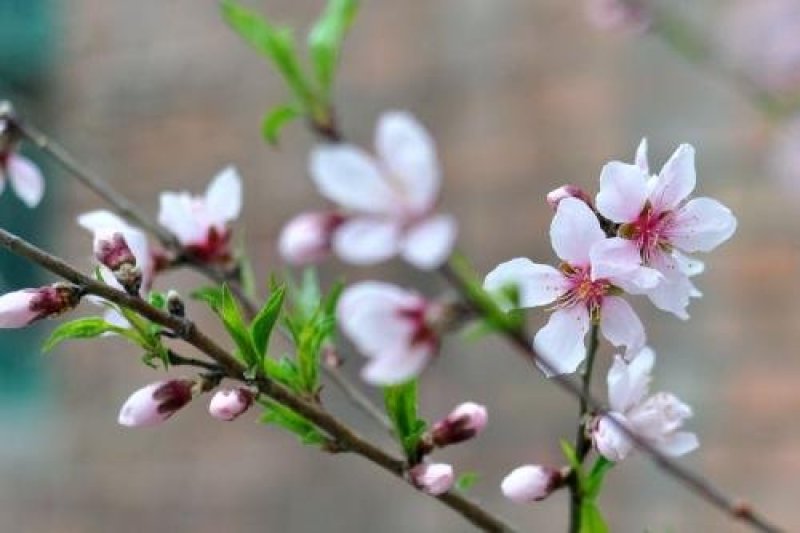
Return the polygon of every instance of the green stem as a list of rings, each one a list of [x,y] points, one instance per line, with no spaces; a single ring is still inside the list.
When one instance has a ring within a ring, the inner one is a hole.
[[[590,331],[590,338],[585,361],[581,373],[582,394],[579,403],[579,414],[577,432],[575,440],[575,451],[577,459],[582,464],[590,450],[591,444],[586,435],[586,425],[588,420],[590,407],[587,398],[591,392],[591,385],[594,363],[599,343],[598,338],[599,328],[597,324],[593,324]],[[581,510],[584,496],[578,475],[573,475],[569,483],[570,499],[570,533],[578,533],[581,529]]]

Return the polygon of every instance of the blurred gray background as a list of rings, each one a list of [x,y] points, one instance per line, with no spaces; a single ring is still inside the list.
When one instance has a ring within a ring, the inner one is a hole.
[[[718,198],[735,211],[741,224],[735,238],[708,257],[707,272],[697,280],[706,297],[693,302],[688,323],[656,311],[644,299],[635,301],[659,357],[654,388],[672,391],[696,408],[690,427],[700,435],[701,449],[680,460],[744,497],[790,529],[800,524],[800,431],[794,417],[800,407],[798,344],[800,340],[798,222],[797,197],[778,186],[763,169],[768,125],[744,97],[724,82],[683,62],[653,38],[598,31],[587,22],[582,3],[557,0],[380,0],[365,2],[347,45],[337,91],[338,113],[348,137],[370,145],[375,119],[384,109],[401,108],[414,112],[436,137],[445,173],[444,206],[461,217],[460,245],[483,271],[520,254],[545,263],[554,259],[547,236],[551,212],[544,201],[546,192],[568,181],[594,191],[601,164],[610,159],[630,160],[641,136],[650,138],[651,165],[657,169],[681,141],[698,147],[698,193]],[[45,360],[26,332],[0,331],[2,357],[25,361],[31,368],[11,368],[0,411],[0,528],[2,532],[161,532],[469,531],[461,518],[358,458],[329,456],[298,446],[290,436],[257,424],[254,412],[227,426],[208,417],[204,401],[197,401],[158,429],[130,430],[116,425],[117,409],[133,390],[162,376],[140,365],[136,351],[115,339],[71,343]],[[322,205],[306,176],[306,157],[314,139],[298,124],[287,127],[279,149],[268,148],[258,134],[261,114],[285,98],[284,88],[265,63],[220,21],[215,2],[73,0],[69,2],[4,2],[3,24],[33,37],[25,50],[44,48],[47,59],[35,64],[31,53],[6,56],[4,92],[89,166],[155,215],[160,189],[202,191],[216,171],[233,162],[247,182],[242,228],[261,277],[282,267],[274,248],[281,225],[299,210]],[[444,451],[438,457],[481,476],[472,494],[528,531],[564,531],[567,511],[565,492],[531,506],[515,506],[500,497],[499,482],[508,471],[523,463],[561,464],[558,438],[573,438],[577,404],[536,374],[501,342],[492,339],[469,345],[454,337],[422,383],[422,413],[434,419],[465,399],[484,403],[490,408],[490,427],[476,441]],[[690,494],[639,456],[611,472],[602,505],[613,531],[746,531]],[[46,166],[50,189],[44,209],[24,211],[8,192],[2,197],[2,223],[31,228],[32,238],[89,269],[91,239],[74,224],[75,215],[103,205],[56,168]],[[345,273],[349,280],[380,276],[435,294],[445,289],[438,279],[419,275],[400,263],[355,271],[333,261],[322,268],[326,280]],[[307,27],[323,1],[266,0],[248,3],[295,27]],[[388,446],[389,440],[329,387],[324,393],[331,409]],[[188,289],[201,281],[192,273],[163,277],[158,286]],[[44,33],[11,14],[40,5]],[[724,2],[699,2],[690,15],[712,19]],[[25,285],[11,267],[3,266],[2,291]],[[15,82],[7,72],[20,65],[38,73]],[[193,305],[192,315],[218,332],[206,309]],[[597,392],[605,395],[603,373],[611,353],[604,349]],[[353,357],[344,368],[355,377],[362,362]],[[542,325],[544,314],[532,313],[532,326]],[[36,385],[13,388],[20,379]],[[34,328],[42,336],[52,323]]]

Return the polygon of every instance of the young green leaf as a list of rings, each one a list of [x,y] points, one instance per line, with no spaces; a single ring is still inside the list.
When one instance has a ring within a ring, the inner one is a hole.
[[[291,409],[269,399],[260,400],[265,409],[261,417],[261,423],[275,425],[283,428],[295,434],[303,444],[318,446],[324,444],[328,439],[313,424],[302,416]]]
[[[565,440],[560,441],[562,452],[570,465],[576,474],[581,490],[585,487],[586,480],[586,476],[584,472],[583,466],[577,457],[575,450],[571,444]]]
[[[302,117],[302,110],[296,105],[289,104],[274,108],[267,113],[262,121],[261,130],[263,138],[271,145],[277,145],[279,141],[280,133],[283,127],[295,119]]]
[[[477,482],[479,478],[478,474],[474,472],[463,472],[458,478],[455,484],[455,490],[464,493],[468,492]]]
[[[288,28],[279,28],[272,25],[263,17],[243,7],[233,0],[223,0],[221,6],[223,18],[247,43],[264,56],[271,60],[276,68],[305,110],[313,109],[316,100],[314,93],[301,68],[292,31]]]
[[[245,323],[242,314],[234,297],[226,285],[223,285],[222,294],[221,305],[219,309],[219,314],[226,329],[234,341],[243,360],[250,367],[261,367],[261,363],[263,356],[257,351],[250,332]]]
[[[281,311],[286,291],[285,286],[280,286],[272,292],[269,298],[264,306],[255,317],[250,327],[250,330],[255,347],[258,353],[262,355],[266,354],[271,333],[276,323]]]
[[[608,460],[604,457],[600,456],[596,460],[590,473],[588,474],[585,486],[586,497],[591,500],[596,500],[600,493],[605,475],[609,471],[615,466],[614,462]]]
[[[42,351],[47,353],[63,341],[70,339],[88,339],[97,337],[105,333],[116,333],[131,338],[129,332],[124,328],[106,322],[103,318],[97,317],[87,317],[60,324],[43,344]]]
[[[426,423],[418,418],[417,412],[418,398],[417,380],[412,380],[403,384],[383,388],[385,408],[393,425],[395,434],[409,460],[416,460],[418,449],[419,441],[426,428]]]
[[[324,94],[327,96],[333,83],[338,60],[343,42],[347,32],[354,20],[358,9],[358,0],[329,0],[324,11],[310,32],[308,38],[308,43],[315,74]]]
[[[208,286],[206,287],[202,287],[191,292],[189,296],[195,300],[204,302],[215,312],[217,313],[222,303],[222,289],[216,286]]]
[[[608,533],[609,529],[596,503],[590,500],[585,500],[582,504],[580,509],[581,517],[581,522],[580,533]]]

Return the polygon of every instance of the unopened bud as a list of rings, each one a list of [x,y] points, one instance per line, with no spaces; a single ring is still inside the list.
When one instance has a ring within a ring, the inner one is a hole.
[[[484,406],[471,402],[467,402],[458,406],[446,417],[435,424],[431,432],[431,438],[434,445],[440,447],[456,444],[470,439],[474,437],[485,428],[488,420],[487,410]]]
[[[35,321],[59,315],[72,309],[77,306],[83,293],[77,286],[64,283],[57,283],[50,286],[19,290],[0,296],[0,328],[18,328],[26,326]]]
[[[515,469],[504,478],[501,484],[501,489],[506,498],[516,503],[526,503],[543,500],[548,496],[565,481],[560,471],[550,467],[537,465],[525,465]]]
[[[169,290],[167,294],[166,301],[166,306],[167,310],[170,315],[183,318],[185,315],[185,304],[177,291],[173,290]]]
[[[279,238],[279,251],[283,259],[288,263],[294,265],[305,265],[319,262],[327,258],[331,251],[334,231],[346,220],[344,216],[335,212],[307,212],[297,216],[287,223],[284,227]]]
[[[234,389],[226,389],[220,390],[213,396],[209,405],[209,412],[214,418],[225,421],[232,421],[248,410],[253,403],[254,399],[254,394],[247,389],[241,387]]]
[[[454,475],[452,466],[444,463],[434,463],[428,464],[422,463],[412,468],[409,472],[410,478],[415,487],[429,494],[436,496],[446,493],[452,488],[454,481]]]
[[[130,295],[138,295],[142,284],[142,272],[137,266],[137,261],[124,236],[121,232],[109,230],[96,232],[94,239],[94,250],[95,258],[112,272],[115,278]]]
[[[131,427],[142,427],[158,425],[168,419],[176,412],[187,404],[202,386],[196,380],[181,378],[153,383],[138,390],[131,395],[120,410],[118,421],[121,425]]]
[[[589,195],[578,186],[570,185],[564,185],[546,194],[546,199],[551,208],[555,210],[562,199],[573,197],[578,199],[584,202],[591,207],[593,206],[592,200]]]

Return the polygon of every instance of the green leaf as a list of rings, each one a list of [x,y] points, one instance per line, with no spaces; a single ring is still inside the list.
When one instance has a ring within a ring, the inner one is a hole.
[[[301,382],[297,367],[293,360],[286,355],[277,360],[267,357],[263,361],[264,374],[268,377],[290,388],[291,390],[296,391],[301,388]]]
[[[222,304],[222,289],[216,286],[205,286],[207,287],[202,287],[191,292],[189,297],[197,301],[202,301],[209,305],[209,307],[217,313]]]
[[[482,282],[464,256],[454,253],[449,264],[453,273],[462,284],[468,300],[481,311],[488,326],[500,331],[517,331],[521,323],[519,313],[507,313],[503,311],[493,297],[483,289]]]
[[[308,38],[308,43],[315,74],[324,94],[327,96],[333,83],[342,45],[347,32],[354,20],[358,9],[358,0],[329,0],[325,9],[310,32]]]
[[[261,367],[262,355],[257,351],[249,330],[246,325],[238,305],[234,297],[227,286],[223,284],[221,305],[219,309],[219,314],[226,329],[237,346],[239,354],[248,367]]]
[[[97,317],[87,317],[64,323],[58,326],[44,343],[42,349],[43,352],[48,352],[63,341],[71,339],[88,339],[97,337],[105,333],[111,332],[128,336],[125,329],[106,322],[103,318]]]
[[[581,522],[580,533],[608,533],[609,529],[596,503],[592,501],[586,500],[582,503],[580,511],[581,515]]]
[[[302,110],[296,105],[292,104],[288,104],[274,108],[267,113],[262,121],[261,130],[263,138],[271,145],[278,145],[281,129],[290,122],[302,116]]]
[[[271,333],[276,323],[281,311],[286,291],[285,286],[280,286],[271,293],[270,297],[251,323],[250,330],[255,348],[259,354],[264,355],[266,354]]]
[[[562,438],[560,445],[563,453],[568,462],[575,472],[582,491],[585,484],[585,475],[582,464],[578,459],[576,452],[572,445]]]
[[[148,302],[153,306],[159,309],[164,310],[166,307],[166,296],[158,291],[151,291],[148,296]]]
[[[290,28],[279,28],[272,25],[263,17],[243,7],[233,0],[223,0],[221,7],[223,17],[236,33],[240,35],[248,44],[261,54],[272,61],[274,65],[298,100],[306,110],[312,109],[316,101],[315,95],[300,66],[294,37]]]
[[[426,428],[426,421],[418,419],[417,411],[418,399],[418,391],[417,380],[412,380],[403,384],[386,387],[383,389],[386,411],[392,423],[396,436],[409,460],[416,460],[420,439]]]
[[[465,493],[469,491],[477,482],[479,478],[478,474],[474,472],[463,472],[458,478],[455,484],[455,489],[460,492]]]
[[[614,462],[608,460],[604,457],[601,456],[596,459],[591,471],[587,477],[584,490],[587,498],[591,500],[596,500],[600,493],[605,475],[609,471],[615,466]]]
[[[261,402],[265,409],[261,417],[261,422],[265,424],[274,425],[285,429],[296,435],[303,444],[309,445],[320,446],[329,440],[309,421],[299,414],[287,407],[268,399],[261,400]]]

